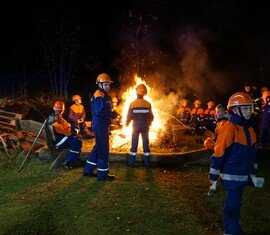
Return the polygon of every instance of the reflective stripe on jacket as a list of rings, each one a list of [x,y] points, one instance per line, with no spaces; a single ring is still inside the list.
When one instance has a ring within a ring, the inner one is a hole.
[[[127,116],[127,120],[126,121],[128,125],[132,120],[133,122],[133,128],[146,129],[148,129],[151,124],[151,123],[153,120],[154,116],[152,112],[151,104],[147,101],[142,98],[138,98],[135,100],[130,104]]]
[[[218,134],[214,150],[214,153],[211,157],[211,166],[209,174],[211,180],[217,180],[220,173],[223,184],[227,187],[235,187],[247,181],[250,174],[254,174],[256,170],[253,165],[256,163],[256,147],[255,149],[256,136],[252,126],[251,122],[242,120],[236,115],[232,114],[227,122],[219,128]]]

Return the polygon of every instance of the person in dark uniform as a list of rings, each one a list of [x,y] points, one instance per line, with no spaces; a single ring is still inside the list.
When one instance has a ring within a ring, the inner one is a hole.
[[[105,73],[98,74],[96,81],[98,88],[91,99],[92,115],[92,120],[91,124],[94,134],[96,143],[89,154],[87,155],[87,159],[86,164],[84,168],[83,175],[96,177],[98,181],[112,181],[115,179],[114,175],[109,175],[109,128],[111,123],[112,113],[112,107],[111,100],[108,94],[107,94],[110,89],[111,83],[113,83],[109,75]],[[95,172],[97,167],[97,174]]]
[[[147,87],[143,84],[139,84],[136,88],[137,98],[131,103],[129,107],[126,121],[126,125],[129,125],[130,122],[133,121],[133,126],[132,134],[131,147],[127,164],[130,168],[135,166],[135,160],[137,151],[139,136],[141,133],[143,146],[144,156],[144,163],[146,168],[150,168],[151,166],[150,154],[149,141],[149,128],[153,120],[154,116],[152,112],[152,108],[150,103],[143,98],[147,93]]]
[[[214,152],[210,159],[211,163],[209,177],[212,184],[212,189],[215,189],[217,180],[220,176],[223,188],[226,190],[226,197],[223,212],[224,230],[224,234],[240,235],[242,232],[240,225],[240,211],[242,203],[243,192],[245,186],[251,184],[251,179],[256,188],[258,185],[258,177],[256,177],[257,168],[256,155],[256,136],[253,127],[253,122],[251,121],[253,101],[252,97],[248,94],[244,92],[237,92],[229,98],[227,107],[231,114],[225,124],[220,127],[215,145]]]
[[[65,160],[62,165],[65,169],[70,170],[78,166],[79,166],[81,159],[79,158],[82,146],[82,140],[76,135],[80,132],[78,128],[72,128],[70,123],[62,117],[65,110],[65,106],[63,101],[56,101],[53,107],[54,113],[49,116],[47,123],[51,125],[52,125],[54,133],[55,138],[53,141],[54,146],[57,148],[68,148],[70,149],[66,155]]]
[[[263,104],[262,109],[261,118],[260,116],[259,134],[258,149],[262,152],[266,154],[269,152],[268,147],[270,139],[270,91],[264,91],[262,95]]]

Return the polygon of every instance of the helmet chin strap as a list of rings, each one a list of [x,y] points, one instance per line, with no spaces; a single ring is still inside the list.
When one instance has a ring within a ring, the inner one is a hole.
[[[235,107],[237,108],[237,113],[241,118],[245,120],[245,118],[244,117],[241,109],[240,106]]]
[[[103,90],[106,91],[106,90],[103,85],[105,83],[102,82],[98,82],[98,86]]]

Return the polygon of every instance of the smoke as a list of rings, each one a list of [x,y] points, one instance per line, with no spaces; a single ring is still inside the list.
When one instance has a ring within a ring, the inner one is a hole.
[[[230,88],[227,84],[228,79],[225,74],[219,71],[215,71],[210,60],[210,57],[205,44],[213,42],[212,35],[209,31],[204,29],[198,30],[191,26],[184,28],[179,36],[178,45],[178,50],[182,58],[179,63],[183,75],[182,79],[185,86],[193,90],[195,98],[201,99],[204,103],[210,100],[215,100],[218,96],[226,94]]]
[[[155,29],[155,34],[150,32],[142,37],[142,49],[138,53],[141,62],[137,65],[131,62],[135,58],[131,56],[134,51],[130,50],[128,42],[130,42],[126,34],[120,34],[120,38],[118,41],[122,40],[123,49],[121,55],[114,61],[119,70],[118,80],[121,85],[117,95],[121,99],[123,93],[130,87],[135,85],[134,78],[136,70],[140,66],[142,73],[138,75],[152,88],[151,95],[157,106],[166,111],[172,114],[176,112],[176,109],[182,98],[189,99],[191,104],[195,99],[200,99],[205,107],[208,101],[212,100],[217,103],[222,102],[222,98],[228,94],[231,89],[228,76],[228,73],[216,69],[212,66],[219,63],[216,61],[211,61],[212,55],[208,48],[216,44],[216,38],[209,30],[205,29],[197,28],[193,25],[189,25],[181,28],[178,32],[174,31],[171,40],[165,37],[156,38],[156,35],[163,35],[161,30]],[[176,38],[175,43],[172,42]],[[124,40],[127,40],[125,44]]]

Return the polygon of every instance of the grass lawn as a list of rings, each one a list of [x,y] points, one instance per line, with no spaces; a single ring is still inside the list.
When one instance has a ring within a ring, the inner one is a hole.
[[[220,185],[218,192],[211,197],[206,196],[209,187],[208,176],[209,167],[196,165],[186,166],[161,166],[146,170],[139,162],[134,169],[127,168],[124,163],[110,163],[111,173],[116,175],[115,182],[98,182],[92,178],[82,178],[82,168],[69,171],[61,169],[56,169],[49,171],[50,161],[32,159],[20,173],[18,169],[23,159],[15,159],[10,162],[2,155],[0,155],[0,234],[138,234],[222,234],[222,211],[225,194]],[[270,234],[270,186],[269,182],[270,176],[270,158],[259,159],[259,175],[266,178],[265,187],[260,189],[249,187],[245,188],[241,219],[242,228],[249,234]]]

